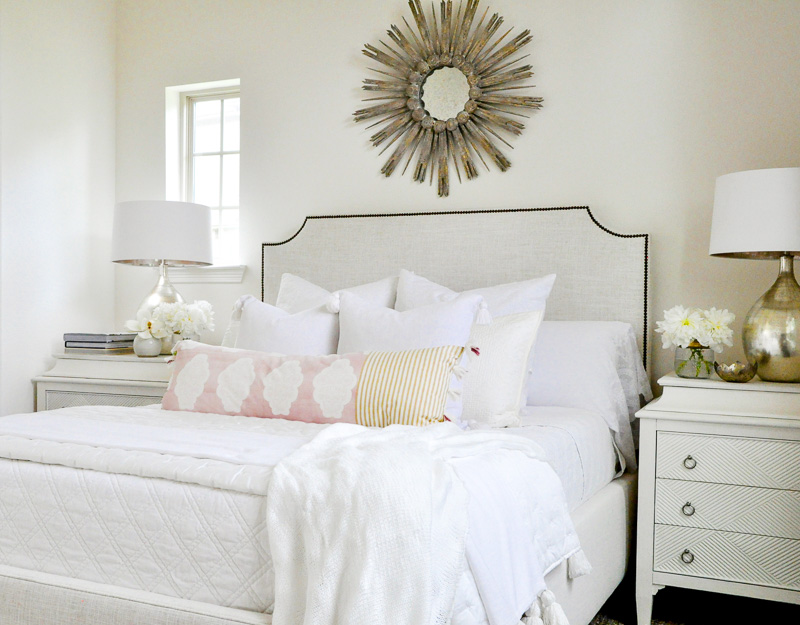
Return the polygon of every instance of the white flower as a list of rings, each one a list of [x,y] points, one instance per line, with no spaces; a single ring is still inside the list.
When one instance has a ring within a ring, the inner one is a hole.
[[[182,321],[182,331],[191,334],[199,334],[205,330],[214,331],[213,309],[210,303],[206,301],[200,300],[186,306],[185,310],[186,314]]]
[[[696,309],[689,309],[679,305],[664,311],[664,321],[657,322],[656,333],[662,333],[662,344],[665,349],[674,346],[685,347],[701,333],[702,317],[700,311]]]
[[[182,303],[163,303],[159,304],[149,311],[140,312],[136,320],[126,321],[125,328],[139,333],[142,338],[164,338],[172,334],[197,335],[206,330],[214,331],[213,308],[209,302],[202,300],[190,304]]]
[[[708,334],[710,339],[708,345],[717,353],[723,351],[723,345],[732,346],[732,342],[733,332],[729,325],[735,320],[735,315],[726,309],[720,310],[713,307],[705,312],[705,316]]]
[[[715,308],[708,310],[703,310],[695,308],[688,308],[678,305],[664,312],[664,320],[657,322],[656,332],[662,334],[662,348],[679,347],[687,347],[694,341],[717,352],[722,352],[724,345],[731,346],[733,333],[730,325],[736,317],[727,310],[719,310]]]
[[[155,318],[145,312],[140,312],[136,320],[128,320],[125,324],[125,329],[130,331],[137,332],[139,337],[144,339],[151,338],[157,338],[159,339],[167,337],[171,332],[162,320]]]

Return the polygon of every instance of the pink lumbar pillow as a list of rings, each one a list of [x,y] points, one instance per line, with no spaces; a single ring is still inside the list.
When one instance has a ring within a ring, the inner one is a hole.
[[[291,356],[207,345],[191,341],[181,341],[178,346],[170,383],[162,403],[164,409],[296,420],[317,423],[345,422],[371,426],[384,426],[392,424],[425,425],[446,419],[456,421],[460,418],[460,400],[457,381],[466,373],[461,364],[464,347],[448,346],[399,352],[378,352],[317,356]]]

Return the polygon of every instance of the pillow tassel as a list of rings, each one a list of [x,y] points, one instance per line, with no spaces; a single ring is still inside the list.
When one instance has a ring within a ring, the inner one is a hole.
[[[573,579],[591,573],[592,569],[591,564],[582,549],[580,549],[568,558],[568,578]]]
[[[234,347],[238,333],[241,320],[242,312],[245,302],[252,296],[246,295],[237,299],[232,308],[229,325],[224,334],[221,344],[227,347]]]
[[[447,395],[449,399],[456,401],[461,397],[461,389],[455,389],[449,388],[447,392]]]
[[[488,325],[492,323],[492,316],[485,301],[486,300],[482,300],[479,307],[476,317],[475,323],[478,325]]]
[[[326,310],[331,313],[336,314],[340,313],[340,294],[341,293],[337,292],[332,293],[325,306]]]
[[[462,380],[469,370],[465,367],[460,365],[456,365],[453,369],[453,373],[458,380]]]

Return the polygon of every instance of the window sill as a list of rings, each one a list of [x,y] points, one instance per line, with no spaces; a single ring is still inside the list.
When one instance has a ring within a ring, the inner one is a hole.
[[[216,266],[211,266],[205,267],[169,267],[169,278],[172,283],[241,283],[246,269],[246,265]]]

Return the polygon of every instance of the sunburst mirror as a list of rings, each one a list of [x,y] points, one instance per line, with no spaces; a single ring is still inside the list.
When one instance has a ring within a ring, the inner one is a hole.
[[[476,22],[479,0],[464,0],[454,13],[452,0],[441,0],[438,15],[434,4],[427,17],[419,0],[408,0],[416,31],[404,17],[405,30],[392,24],[387,33],[394,45],[379,41],[381,48],[366,44],[363,53],[383,67],[369,69],[383,77],[364,79],[363,89],[378,94],[364,100],[380,102],[354,112],[356,122],[377,119],[370,127],[382,127],[370,139],[374,147],[383,146],[382,153],[397,144],[380,172],[389,177],[404,160],[403,174],[416,157],[412,178],[419,182],[438,180],[438,196],[449,196],[449,172],[451,164],[461,182],[462,172],[468,180],[478,176],[475,157],[489,170],[488,159],[504,172],[511,166],[510,161],[497,146],[497,142],[513,147],[501,134],[520,135],[525,125],[516,118],[527,117],[522,111],[541,108],[542,98],[513,94],[515,90],[532,88],[523,82],[533,75],[531,65],[520,65],[525,57],[516,55],[532,38],[528,29],[507,40],[512,28],[495,38],[504,20],[496,13],[490,16],[488,7]]]

